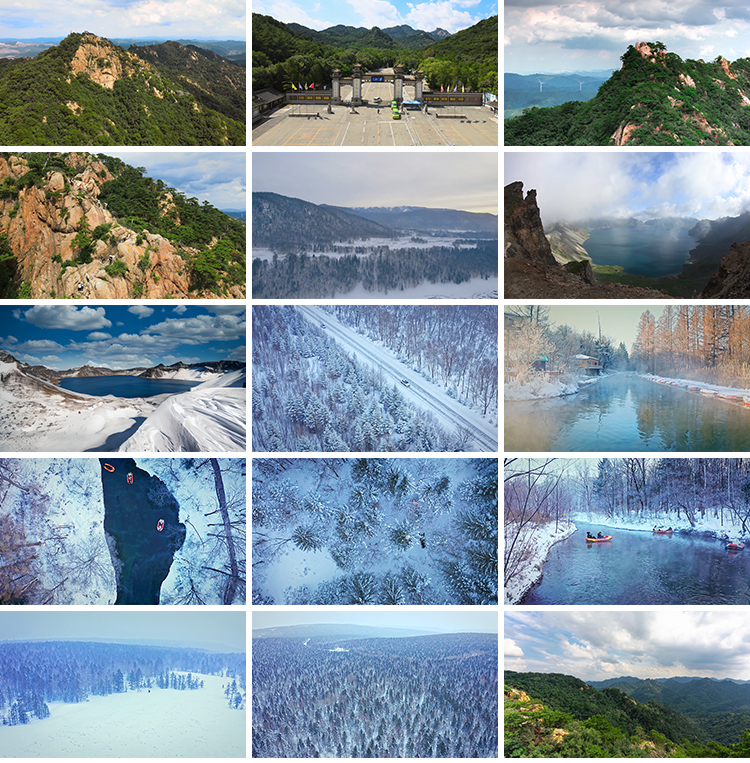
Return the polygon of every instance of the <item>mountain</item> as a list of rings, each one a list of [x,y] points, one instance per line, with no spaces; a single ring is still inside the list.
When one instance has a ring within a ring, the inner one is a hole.
[[[276,252],[294,251],[303,246],[311,244],[327,244],[344,241],[352,241],[371,237],[392,238],[398,234],[393,230],[338,208],[315,204],[269,192],[253,192],[252,199],[253,246],[273,248]]]
[[[403,230],[477,232],[487,233],[497,237],[498,233],[498,217],[489,213],[474,213],[461,210],[407,206],[398,207],[359,207],[344,209],[348,212],[385,226]]]
[[[288,638],[326,640],[385,638],[396,638],[427,635],[432,632],[422,629],[402,629],[348,624],[321,623],[317,624],[305,624],[252,629],[252,639]]]
[[[245,118],[235,119],[222,111],[205,106],[160,64],[151,63],[92,33],[71,33],[56,46],[51,47],[31,59],[6,60],[0,68],[0,144],[12,145],[246,145]],[[195,87],[221,92],[242,81],[240,77],[227,84],[225,76],[215,74],[237,65],[230,62],[220,65],[210,57],[216,54],[191,52],[203,62],[212,61],[214,68],[204,65],[203,78]],[[174,48],[178,43],[164,44]]]
[[[79,297],[107,299],[213,297],[242,299],[245,295],[245,225],[207,204],[203,205],[115,157],[78,152],[68,153],[4,153],[0,153],[0,298],[50,298]]]
[[[531,108],[527,113],[505,121],[505,145],[750,145],[750,124],[746,108],[750,103],[750,59],[739,59],[731,64],[721,56],[711,62],[683,60],[660,43],[641,42],[629,47],[621,57],[622,65],[600,88],[596,96],[585,102],[570,102],[550,108]]]
[[[159,70],[168,74],[173,81],[192,95],[201,107],[213,110],[239,122],[244,122],[246,115],[246,71],[244,67],[213,52],[193,45],[183,45],[177,42],[169,41],[160,44],[141,46],[131,45],[129,52],[137,56]]]
[[[550,107],[570,101],[585,101],[595,96],[600,86],[612,73],[608,70],[605,75],[578,74],[574,73],[522,75],[511,73],[504,73],[504,114],[506,118],[521,115],[524,109],[534,107]]]
[[[601,284],[597,282],[590,259],[582,257],[573,237],[569,235],[565,245],[565,254],[560,257],[569,261],[559,263],[553,252],[551,244],[545,233],[536,199],[536,191],[530,190],[524,198],[522,181],[506,185],[504,192],[505,222],[504,235],[504,293],[506,298],[642,298],[661,299],[669,297],[666,293],[647,288],[635,287],[611,283]],[[578,257],[570,256],[570,252],[578,252]]]
[[[400,64],[408,71],[423,69],[431,88],[454,87],[460,82],[468,90],[490,90],[497,93],[498,47],[497,15],[452,35],[438,28],[433,33],[416,30],[411,35],[406,25],[390,28],[398,38],[391,37],[385,29],[338,25],[319,32],[295,23],[285,24],[269,16],[253,13],[252,23],[253,91],[271,87],[281,91],[298,82],[331,85],[331,71],[339,68],[345,76],[350,76],[356,59],[366,72]],[[352,49],[358,53],[353,60],[351,53]]]

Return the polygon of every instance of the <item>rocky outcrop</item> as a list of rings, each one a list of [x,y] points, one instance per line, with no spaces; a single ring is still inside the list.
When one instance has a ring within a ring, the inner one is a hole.
[[[523,182],[510,183],[504,190],[505,222],[504,238],[505,242],[505,258],[523,258],[546,266],[556,266],[557,264],[545,234],[536,198],[536,190],[530,190],[524,199],[523,192]]]
[[[722,260],[719,269],[711,278],[699,296],[701,298],[724,299],[747,299],[750,295],[750,241],[746,241],[732,244],[729,252]]]
[[[80,43],[71,61],[71,70],[74,75],[84,73],[95,83],[107,89],[112,90],[116,81],[136,71],[150,69],[149,64],[141,60],[136,56],[126,52],[106,39],[90,33],[84,33]]]
[[[78,152],[66,156],[67,171],[55,168],[43,174],[41,182],[27,184],[15,193],[0,194],[0,234],[6,234],[17,264],[18,280],[29,285],[31,298],[81,297],[94,299],[181,298],[210,295],[191,293],[188,262],[182,255],[196,254],[196,250],[177,246],[161,236],[145,230],[136,230],[121,224],[99,199],[101,184],[113,178],[106,166],[92,155]],[[0,187],[15,183],[29,171],[28,161],[19,155],[0,156]],[[94,244],[90,262],[80,262],[80,240],[75,240],[79,233],[94,232],[100,226],[110,226]],[[245,298],[244,290],[233,287],[230,297]]]

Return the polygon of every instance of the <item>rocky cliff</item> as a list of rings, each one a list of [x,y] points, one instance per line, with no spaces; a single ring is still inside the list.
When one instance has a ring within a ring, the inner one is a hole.
[[[665,292],[616,284],[597,284],[589,259],[581,259],[563,264],[557,262],[545,233],[536,199],[536,191],[532,190],[523,196],[523,182],[518,181],[505,186],[505,244],[504,297],[515,299],[558,298],[645,298],[660,299],[669,297]]]
[[[31,166],[28,157],[11,154],[0,155],[0,262],[4,244],[14,259],[11,272],[6,271],[0,285],[0,297],[18,296],[36,299],[73,297],[103,299],[214,297],[245,298],[244,287],[232,287],[228,295],[192,292],[188,259],[199,251],[178,245],[145,229],[136,230],[120,223],[99,199],[101,185],[113,177],[106,166],[94,156],[86,153],[73,153],[60,160],[60,155],[51,154],[43,166]]]
[[[723,258],[719,269],[712,277],[699,296],[700,298],[721,299],[747,299],[750,295],[750,241],[745,241],[732,244],[729,253]]]

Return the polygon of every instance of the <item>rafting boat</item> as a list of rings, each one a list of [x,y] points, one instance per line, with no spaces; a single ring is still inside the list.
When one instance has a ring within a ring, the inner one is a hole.
[[[654,529],[653,532],[655,534],[672,534],[674,529],[670,528],[668,529]]]
[[[594,538],[586,537],[586,541],[589,542],[602,542],[609,541],[613,538],[610,534],[601,538]]]
[[[731,542],[725,545],[726,550],[731,550],[735,551],[744,549],[744,544],[741,542]]]

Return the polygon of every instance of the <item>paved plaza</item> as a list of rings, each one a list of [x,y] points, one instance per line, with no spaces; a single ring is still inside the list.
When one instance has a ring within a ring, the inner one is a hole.
[[[488,108],[480,106],[451,105],[437,108],[430,106],[428,115],[419,110],[403,110],[400,121],[392,119],[390,106],[393,90],[392,84],[364,82],[362,86],[362,97],[370,103],[355,108],[353,114],[350,107],[339,104],[331,106],[333,113],[328,113],[327,104],[303,105],[288,104],[272,113],[252,131],[252,146],[498,146],[498,119]],[[414,88],[404,85],[404,99],[414,98]],[[347,100],[351,97],[351,87],[342,87],[342,99]],[[437,118],[436,114],[460,114],[463,118]],[[372,103],[375,97],[381,98],[381,104]],[[291,113],[301,113],[305,116],[291,117]]]

